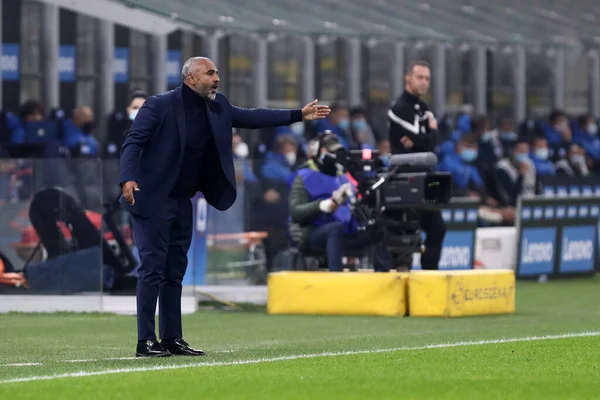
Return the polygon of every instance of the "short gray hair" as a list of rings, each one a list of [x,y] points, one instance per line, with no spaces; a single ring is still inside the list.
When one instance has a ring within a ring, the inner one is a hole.
[[[196,63],[201,60],[210,60],[206,57],[196,56],[198,57],[192,57],[187,60],[184,64],[182,68],[181,75],[182,80],[185,81],[185,80],[190,73],[196,68]]]

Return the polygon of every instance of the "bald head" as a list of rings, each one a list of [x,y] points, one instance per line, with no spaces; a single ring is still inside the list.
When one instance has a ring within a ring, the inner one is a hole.
[[[73,111],[73,115],[72,120],[76,126],[81,126],[85,124],[92,123],[94,120],[94,114],[90,107],[83,106],[77,108]]]
[[[202,97],[206,99],[213,100],[216,98],[217,91],[220,80],[216,66],[209,58],[203,57],[192,57],[185,62],[182,69],[182,79],[184,83]]]

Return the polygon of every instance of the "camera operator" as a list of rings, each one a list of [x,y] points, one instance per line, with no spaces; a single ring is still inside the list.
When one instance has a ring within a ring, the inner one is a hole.
[[[393,154],[424,152],[433,152],[437,141],[438,131],[437,123],[427,104],[420,99],[429,91],[431,73],[428,62],[422,61],[415,61],[410,63],[405,78],[405,89],[401,96],[394,102],[388,112],[389,124],[389,138]],[[425,250],[421,258],[422,269],[438,269],[446,228],[440,210],[426,210],[421,213],[420,223],[422,230],[426,233]]]
[[[371,245],[375,245],[375,271],[389,272],[391,260],[380,239],[372,230],[360,231],[349,205],[349,197],[353,196],[354,189],[337,157],[345,149],[335,134],[325,133],[319,137],[319,147],[317,156],[308,161],[306,168],[299,170],[293,181],[289,198],[289,207],[291,216],[290,229],[290,236],[299,247],[321,249],[326,251],[330,271],[343,271],[342,259],[345,248],[365,249]]]

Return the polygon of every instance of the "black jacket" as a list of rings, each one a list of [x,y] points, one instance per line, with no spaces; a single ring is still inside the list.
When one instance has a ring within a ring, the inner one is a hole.
[[[391,148],[393,154],[403,153],[426,152],[433,152],[436,147],[438,131],[429,129],[429,119],[428,115],[429,108],[426,103],[404,90],[402,95],[393,103],[387,113],[389,121],[389,137]],[[414,143],[414,147],[410,149],[405,149],[400,141],[404,136],[408,136],[410,140]]]

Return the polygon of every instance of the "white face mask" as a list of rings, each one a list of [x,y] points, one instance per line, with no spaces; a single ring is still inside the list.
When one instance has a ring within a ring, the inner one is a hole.
[[[304,133],[304,122],[297,122],[291,125],[290,126],[290,127],[293,133],[298,136],[302,136]]]
[[[285,153],[285,157],[289,165],[292,166],[296,163],[296,159],[297,157],[295,152],[287,152],[289,153]]]
[[[240,142],[236,147],[234,152],[236,156],[243,159],[248,157],[249,153],[249,149],[247,144],[243,142]]]
[[[598,125],[594,123],[590,123],[589,125],[588,123],[587,130],[588,134],[593,135],[593,136],[597,135],[598,131]]]
[[[134,120],[137,115],[139,111],[139,110],[135,109],[137,110],[132,110],[129,114],[129,118],[132,122]]]

